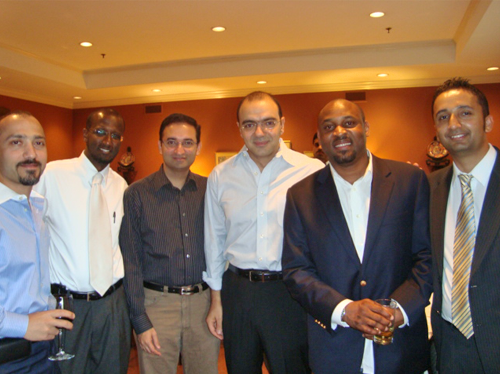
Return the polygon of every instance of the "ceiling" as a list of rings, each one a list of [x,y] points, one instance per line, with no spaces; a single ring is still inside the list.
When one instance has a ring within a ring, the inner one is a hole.
[[[373,89],[437,85],[450,77],[458,75],[470,78],[474,84],[500,82],[500,70],[489,72],[485,68],[500,65],[500,0],[224,0],[220,1],[204,0],[107,0],[64,0],[52,1],[0,0],[0,94],[68,108],[77,108],[242,96],[256,89],[265,90],[276,94]],[[369,13],[383,10],[385,17],[370,18]],[[211,31],[212,26],[224,26],[227,31],[220,33]],[[84,41],[93,42],[93,47],[83,48],[78,44]],[[384,78],[377,77],[380,72],[390,74]],[[268,81],[266,85],[257,85],[258,80]]]

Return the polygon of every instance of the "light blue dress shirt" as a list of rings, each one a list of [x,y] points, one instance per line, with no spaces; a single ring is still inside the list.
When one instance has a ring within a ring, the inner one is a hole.
[[[48,256],[49,246],[49,235],[42,218],[45,200],[42,196],[33,191],[28,202],[26,195],[20,195],[0,183],[0,338],[9,337],[24,337],[27,330],[29,318],[27,314],[52,309],[56,303],[50,293],[50,285]]]

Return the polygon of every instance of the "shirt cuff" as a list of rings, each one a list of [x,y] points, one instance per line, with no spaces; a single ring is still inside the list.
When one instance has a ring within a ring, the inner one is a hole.
[[[146,313],[133,317],[131,317],[131,322],[134,329],[137,335],[138,335],[154,327]]]
[[[399,303],[395,300],[393,300],[397,303],[398,307],[402,313],[404,318],[404,320],[403,324],[398,327],[401,328],[402,328],[406,326],[409,326],[409,320],[407,315],[405,311]]]
[[[220,291],[222,287],[222,279],[220,278],[211,278],[209,277],[207,272],[205,270],[202,274],[203,281],[205,281],[209,286],[212,290],[216,291]]]
[[[0,337],[23,338],[26,334],[28,327],[29,319],[28,315],[21,314],[5,311],[4,314],[4,318],[2,322],[2,327],[0,331]]]
[[[342,312],[347,305],[353,301],[349,299],[344,299],[344,300],[337,304],[332,314],[331,320],[331,324],[332,330],[335,330],[339,324],[342,327],[347,327],[348,329],[349,325],[345,322],[340,320],[342,319],[341,318]]]

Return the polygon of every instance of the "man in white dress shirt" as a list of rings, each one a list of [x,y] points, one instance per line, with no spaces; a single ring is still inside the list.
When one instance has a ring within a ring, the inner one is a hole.
[[[500,161],[497,148],[488,143],[488,133],[492,131],[494,123],[485,94],[465,79],[458,77],[446,81],[435,91],[432,108],[437,137],[453,158],[453,164],[430,175],[431,195],[430,221],[433,258],[434,294],[431,317],[437,353],[439,373],[498,373],[500,366],[500,325],[497,321],[500,308],[500,279],[498,275],[500,263]],[[467,195],[473,200],[464,205],[472,207],[467,220],[470,237],[466,240],[456,240],[462,236],[457,235],[462,202]],[[465,194],[467,186],[460,182],[470,178],[468,184],[469,194]],[[461,242],[469,245],[460,246]],[[466,249],[466,256],[461,250]],[[459,292],[461,284],[463,292]]]
[[[320,113],[318,120],[318,136],[329,161],[327,167],[298,183],[288,191],[284,222],[285,236],[283,254],[283,266],[285,282],[293,295],[309,313],[308,328],[311,368],[315,374],[373,373],[410,374],[422,374],[429,366],[429,348],[424,308],[428,303],[432,283],[430,246],[428,224],[429,189],[424,171],[405,163],[379,158],[369,152],[366,147],[369,125],[361,108],[356,104],[339,98],[327,104]],[[392,324],[395,328],[393,344],[379,347],[371,341],[373,335],[388,330]],[[374,300],[392,297],[400,306],[391,313]]]
[[[123,193],[127,186],[126,181],[108,166],[119,152],[125,126],[122,116],[113,109],[96,110],[89,115],[83,134],[86,147],[79,158],[50,162],[36,189],[49,200],[46,219],[52,239],[50,250],[50,272],[53,292],[68,290],[73,294],[76,316],[73,331],[66,335],[66,350],[76,355],[72,360],[61,362],[60,367],[63,373],[72,374],[81,373],[96,374],[127,373],[131,330],[122,282],[124,269],[118,236],[123,214]],[[95,218],[91,219],[91,198],[92,182],[97,179],[102,181],[94,182],[102,191],[105,202],[100,206],[105,219],[98,226],[107,227],[107,237],[101,239],[102,244],[107,241],[108,245],[100,248],[96,259],[99,266],[107,261],[108,267],[98,269],[93,260],[93,247],[100,245],[91,241],[92,228]],[[105,279],[104,283],[96,283],[95,278]]]
[[[290,296],[282,280],[281,263],[283,232],[283,215],[287,189],[293,184],[324,166],[321,162],[288,149],[280,138],[284,130],[285,119],[282,115],[280,105],[273,96],[263,92],[253,92],[241,101],[237,113],[237,125],[245,145],[238,154],[216,167],[209,176],[205,204],[205,251],[207,262],[207,270],[204,274],[204,280],[211,286],[212,300],[207,322],[212,333],[220,339],[224,339],[225,354],[228,373],[233,374],[257,373],[261,371],[264,354],[270,371],[275,374],[308,373],[306,328],[304,311]],[[230,267],[225,272],[227,261]]]

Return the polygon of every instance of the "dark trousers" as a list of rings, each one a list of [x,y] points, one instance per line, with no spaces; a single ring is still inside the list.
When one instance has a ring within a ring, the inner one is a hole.
[[[452,324],[444,320],[441,321],[442,331],[440,349],[437,353],[438,355],[438,370],[439,374],[476,374],[487,373],[484,369],[477,349],[475,335],[467,340],[460,331]]]
[[[269,370],[273,374],[301,374],[310,373],[308,361],[306,316],[305,312],[296,301],[292,299],[282,280],[260,283],[252,282],[228,270],[224,273],[221,293],[223,310],[223,323],[224,345],[227,369],[229,374],[252,374],[261,373],[264,353]]]
[[[73,322],[73,330],[66,333],[66,352],[75,354],[75,358],[59,363],[62,374],[127,374],[131,341],[131,328],[123,286],[110,295],[96,301],[74,300],[75,318]]]
[[[55,352],[53,341],[43,341],[39,342],[33,342],[31,345],[31,353],[29,357],[10,362],[0,365],[0,374],[43,374],[58,374],[59,370],[56,363],[48,360],[48,357]]]

